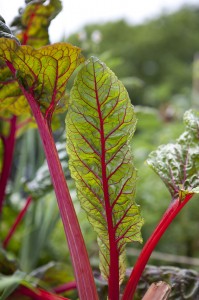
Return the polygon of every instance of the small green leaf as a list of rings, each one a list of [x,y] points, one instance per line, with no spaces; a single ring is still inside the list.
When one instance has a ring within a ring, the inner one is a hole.
[[[184,117],[184,121],[186,126],[185,132],[176,140],[176,143],[172,143],[165,145],[160,146],[157,150],[152,152],[149,156],[147,162],[161,178],[169,190],[173,198],[177,197],[179,193],[182,200],[186,193],[194,193],[194,189],[199,185],[199,111],[190,110],[185,113]]]
[[[131,146],[130,142],[134,132],[136,124],[136,117],[127,92],[122,84],[108,67],[96,58],[90,58],[78,74],[71,92],[71,101],[66,119],[67,141],[67,149],[69,156],[69,165],[72,177],[75,179],[78,196],[84,209],[87,213],[90,222],[93,226],[98,235],[98,242],[100,249],[100,258],[101,262],[100,267],[103,276],[108,279],[111,273],[110,252],[114,249],[118,255],[120,278],[121,283],[125,273],[125,247],[126,243],[134,241],[142,241],[140,233],[140,229],[143,223],[139,209],[134,200],[135,195],[136,171],[134,166]]]
[[[49,44],[49,36],[48,29],[51,22],[57,15],[62,9],[62,5],[60,0],[50,0],[47,5],[45,2],[47,1],[29,1],[30,3],[26,5],[25,9],[20,11],[23,13],[17,17],[11,25],[12,26],[17,26],[18,29],[22,29],[16,33],[17,38],[19,39],[22,44],[27,44],[33,46],[34,48],[38,48],[45,45]]]

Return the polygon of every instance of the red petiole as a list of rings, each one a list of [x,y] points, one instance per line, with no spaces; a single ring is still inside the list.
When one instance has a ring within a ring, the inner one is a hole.
[[[28,197],[26,201],[25,205],[22,210],[21,210],[14,223],[10,229],[9,233],[8,234],[3,242],[3,247],[5,250],[7,246],[17,227],[27,211],[29,206],[30,206],[32,199],[31,197]]]
[[[188,194],[182,202],[182,200],[178,198],[173,200],[163,216],[161,220],[143,248],[133,269],[123,294],[122,300],[132,300],[135,293],[136,288],[142,273],[155,247],[166,230],[171,223],[181,210],[188,201],[192,198],[193,194]]]

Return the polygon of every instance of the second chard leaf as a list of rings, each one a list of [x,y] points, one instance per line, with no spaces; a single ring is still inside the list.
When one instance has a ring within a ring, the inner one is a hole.
[[[69,165],[72,177],[75,179],[78,196],[81,202],[82,207],[87,213],[88,218],[98,236],[98,242],[100,249],[100,268],[103,276],[110,282],[110,272],[116,277],[118,271],[118,279],[121,283],[125,273],[125,247],[126,243],[134,241],[142,241],[140,230],[143,223],[139,208],[134,201],[135,195],[136,173],[132,157],[131,141],[136,125],[136,119],[133,107],[130,101],[128,94],[123,85],[117,78],[113,72],[103,63],[93,56],[87,61],[78,74],[71,92],[71,101],[66,120],[67,142],[67,149],[69,156]]]

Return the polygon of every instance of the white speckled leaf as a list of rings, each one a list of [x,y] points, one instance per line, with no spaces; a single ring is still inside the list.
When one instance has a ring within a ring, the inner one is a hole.
[[[157,150],[152,152],[149,156],[147,162],[161,178],[169,190],[173,198],[177,197],[179,194],[183,201],[183,193],[195,193],[198,191],[199,181],[199,112],[197,111],[190,110],[185,113],[184,117],[184,121],[186,125],[185,131],[176,141],[176,143],[172,143],[165,145],[160,146]]]

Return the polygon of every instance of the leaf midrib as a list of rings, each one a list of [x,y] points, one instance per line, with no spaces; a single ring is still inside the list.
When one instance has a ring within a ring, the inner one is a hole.
[[[96,76],[95,72],[94,63],[93,64],[94,83],[97,108],[99,119],[100,125],[100,129],[101,151],[101,156],[100,154],[102,173],[102,182],[104,198],[106,211],[106,216],[108,228],[109,248],[110,254],[109,277],[109,284],[110,288],[112,286],[116,288],[117,284],[116,285],[113,283],[119,282],[119,253],[117,248],[116,233],[113,222],[112,215],[112,208],[110,204],[108,181],[106,169],[106,143],[104,131],[104,121],[102,116],[101,109],[98,92]]]

